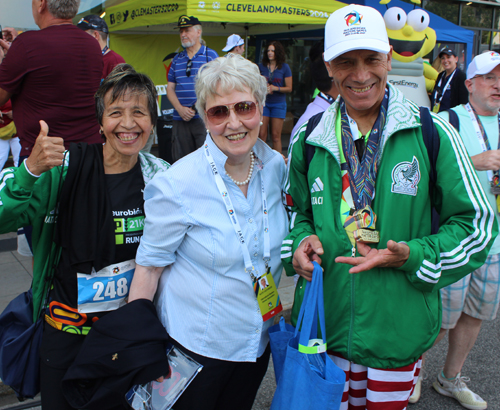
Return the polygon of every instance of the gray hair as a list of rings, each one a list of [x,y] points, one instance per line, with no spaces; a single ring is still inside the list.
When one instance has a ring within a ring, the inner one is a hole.
[[[220,95],[217,91],[224,93],[236,90],[242,92],[250,91],[259,105],[261,113],[265,102],[267,90],[267,84],[265,78],[261,75],[257,65],[237,54],[229,54],[229,55],[215,59],[203,65],[198,72],[196,78],[195,89],[197,98],[196,107],[199,114],[205,120],[205,110],[207,98],[214,95]]]
[[[71,19],[75,17],[78,11],[80,4],[80,0],[47,0],[47,5],[49,13],[54,17],[60,19]]]
[[[156,88],[152,80],[146,75],[141,73],[137,73],[131,65],[123,63],[116,66],[108,76],[102,82],[95,95],[96,114],[99,124],[102,125],[102,120],[105,109],[105,103],[104,98],[108,91],[112,90],[111,99],[110,103],[114,102],[126,93],[131,92],[135,94],[142,94],[146,96],[150,117],[153,125],[156,125],[158,116],[157,107],[157,95]]]

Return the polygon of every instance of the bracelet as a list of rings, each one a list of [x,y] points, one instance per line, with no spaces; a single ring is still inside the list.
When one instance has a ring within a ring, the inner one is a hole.
[[[278,90],[280,93],[280,86],[278,86],[279,90]]]
[[[23,162],[24,162],[25,168],[28,173],[32,176],[38,178],[42,175],[37,175],[31,172],[28,167],[26,161],[27,161],[27,157]]]

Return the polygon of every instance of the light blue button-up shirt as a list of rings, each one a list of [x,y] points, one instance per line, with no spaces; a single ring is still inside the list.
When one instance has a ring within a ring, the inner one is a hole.
[[[231,361],[254,361],[263,354],[268,342],[267,330],[274,320],[263,321],[253,289],[251,276],[246,272],[240,243],[228,215],[202,146],[198,150],[178,161],[165,173],[159,174],[146,186],[144,194],[146,219],[143,236],[137,253],[136,262],[144,266],[166,267],[161,277],[156,298],[157,309],[160,319],[171,336],[186,348],[202,356]],[[282,203],[282,189],[285,177],[285,166],[282,156],[258,139],[253,149],[256,159],[246,199],[242,192],[226,174],[224,168],[227,157],[207,135],[206,142],[229,193],[255,268],[261,274],[265,273],[261,181],[263,177],[269,212],[271,256],[270,265],[277,287],[282,273],[280,253],[282,241],[288,232],[287,214]]]

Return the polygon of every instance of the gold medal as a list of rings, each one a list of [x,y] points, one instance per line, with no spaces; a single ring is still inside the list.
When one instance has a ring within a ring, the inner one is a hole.
[[[380,240],[380,236],[379,232],[375,230],[376,219],[376,215],[370,206],[367,206],[362,209],[353,212],[353,214],[347,217],[344,226],[345,229],[354,247],[356,241],[364,243],[378,243]]]

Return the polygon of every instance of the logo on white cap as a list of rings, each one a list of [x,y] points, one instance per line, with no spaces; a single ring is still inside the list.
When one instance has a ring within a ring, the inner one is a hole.
[[[388,38],[384,19],[380,13],[374,8],[365,6],[351,4],[332,13],[329,18],[325,26],[325,50],[324,57],[325,61],[330,61],[341,55],[350,51],[365,49],[387,54],[390,50],[390,46]]]

